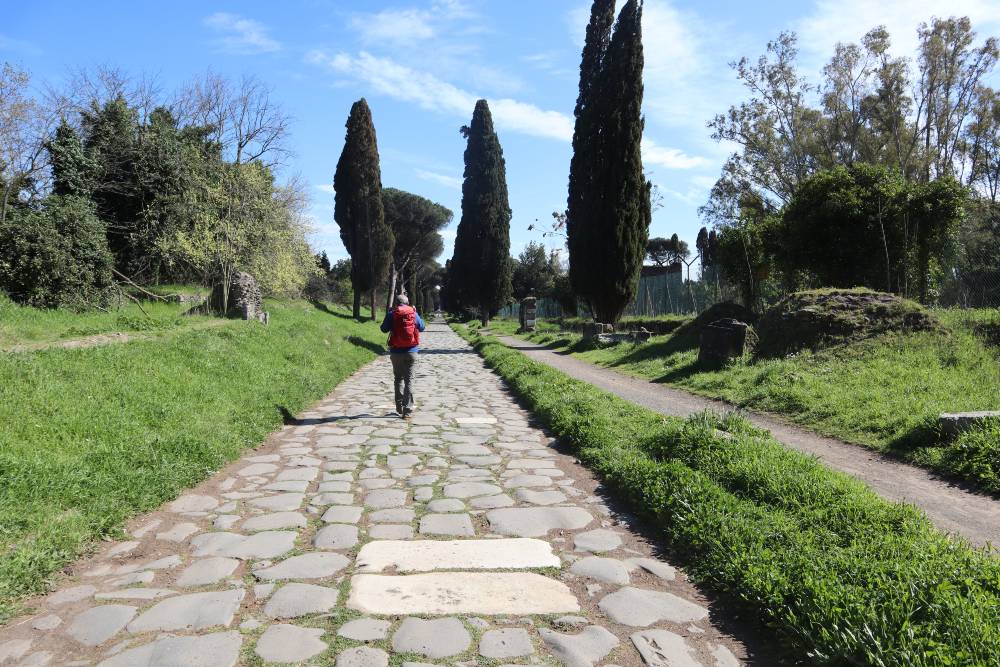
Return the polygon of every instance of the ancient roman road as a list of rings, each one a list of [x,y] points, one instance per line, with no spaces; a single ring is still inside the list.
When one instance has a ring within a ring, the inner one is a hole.
[[[531,664],[724,667],[748,662],[746,647],[712,623],[721,617],[682,573],[660,558],[627,517],[609,507],[596,480],[570,456],[561,453],[463,341],[442,324],[429,326],[417,371],[418,412],[407,422],[391,414],[391,370],[386,356],[366,366],[256,450],[156,512],[138,518],[129,525],[129,540],[106,545],[93,557],[79,561],[51,594],[28,602],[34,612],[0,628],[0,665],[91,665],[131,667],[298,663],[344,667],[386,667],[394,656],[394,664]]]

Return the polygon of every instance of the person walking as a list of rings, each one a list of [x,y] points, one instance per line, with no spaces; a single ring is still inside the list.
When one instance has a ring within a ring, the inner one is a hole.
[[[394,378],[394,389],[396,412],[406,420],[412,413],[414,408],[413,385],[413,371],[419,349],[419,333],[425,330],[425,323],[414,308],[410,306],[408,297],[404,294],[396,296],[396,306],[388,311],[380,327],[382,332],[390,334],[388,341]]]

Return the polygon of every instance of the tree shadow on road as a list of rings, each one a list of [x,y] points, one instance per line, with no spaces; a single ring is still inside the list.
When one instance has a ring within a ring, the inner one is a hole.
[[[385,347],[379,344],[370,341],[355,335],[347,336],[346,340],[355,346],[363,348],[375,353],[375,354],[380,355],[386,352]]]

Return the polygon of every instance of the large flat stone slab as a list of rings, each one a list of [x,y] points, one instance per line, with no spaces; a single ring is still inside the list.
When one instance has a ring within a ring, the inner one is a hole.
[[[593,517],[584,509],[577,507],[532,507],[530,508],[502,508],[489,511],[486,515],[492,530],[500,534],[524,537],[540,537],[555,529],[575,530],[585,527],[593,521]]]
[[[472,637],[459,619],[455,618],[429,619],[406,618],[393,636],[392,647],[394,651],[418,653],[430,658],[443,658],[459,654],[469,648]]]
[[[99,667],[233,667],[238,661],[242,638],[238,631],[228,631],[198,636],[178,637],[166,637],[136,648],[130,649],[99,663]]]
[[[475,540],[423,540],[413,541],[385,540],[369,542],[363,546],[356,560],[357,571],[361,573],[374,573],[391,567],[400,572],[428,572],[436,570],[501,569],[520,569],[550,567],[561,567],[560,558],[552,552],[551,544],[542,540],[526,538]]]
[[[635,627],[645,627],[664,620],[679,624],[702,620],[708,616],[708,609],[670,593],[629,587],[625,587],[601,599],[598,607],[615,622]]]
[[[534,573],[480,572],[442,572],[399,576],[363,574],[353,576],[347,606],[365,613],[381,615],[401,615],[405,614],[438,615],[466,614],[505,615],[568,613],[580,611],[579,604],[570,589],[563,583]]]
[[[350,560],[340,554],[332,553],[312,552],[289,558],[271,567],[255,570],[253,574],[259,579],[270,581],[286,579],[318,579],[331,577],[349,565]]]
[[[619,642],[618,638],[606,629],[600,626],[589,626],[580,633],[575,635],[562,634],[542,627],[539,632],[545,644],[560,661],[567,667],[592,667],[618,646]]]
[[[336,606],[339,593],[337,589],[307,584],[291,583],[282,587],[270,597],[264,609],[264,614],[270,618],[293,618],[310,614],[328,612]]]
[[[188,594],[161,601],[128,624],[128,631],[134,633],[157,631],[188,630],[198,630],[218,625],[228,626],[237,611],[244,596],[244,590],[238,589]]]
[[[255,653],[264,660],[268,662],[287,663],[297,663],[308,659],[326,650],[327,644],[320,639],[323,634],[323,630],[318,628],[306,628],[288,624],[276,624],[267,628],[256,644]]]
[[[646,664],[650,667],[701,667],[702,663],[697,659],[692,649],[681,636],[663,629],[653,629],[632,634],[630,638]]]
[[[86,610],[77,616],[66,630],[67,634],[79,643],[88,646],[96,646],[102,644],[123,629],[135,615],[137,608],[133,606],[114,604],[96,606]]]
[[[278,557],[290,551],[294,546],[297,533],[292,531],[264,531],[247,536],[234,533],[220,532],[202,533],[191,540],[191,545],[194,549],[193,555],[197,557],[206,556],[218,556],[242,559],[266,559]]]

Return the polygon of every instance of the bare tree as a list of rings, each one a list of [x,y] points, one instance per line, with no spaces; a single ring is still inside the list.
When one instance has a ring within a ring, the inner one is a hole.
[[[213,127],[214,137],[227,157],[237,164],[259,161],[270,167],[279,164],[291,153],[287,147],[290,119],[271,98],[271,90],[254,76],[243,76],[237,83],[209,70],[201,79],[195,80],[182,91],[174,105],[175,114],[184,122]]]
[[[42,188],[40,182],[44,178],[47,164],[47,154],[44,147],[51,125],[51,114],[46,113],[45,107],[29,94],[30,77],[27,72],[5,62],[0,70],[0,187],[0,223],[5,222],[10,205],[21,198],[31,199],[38,195]]]

